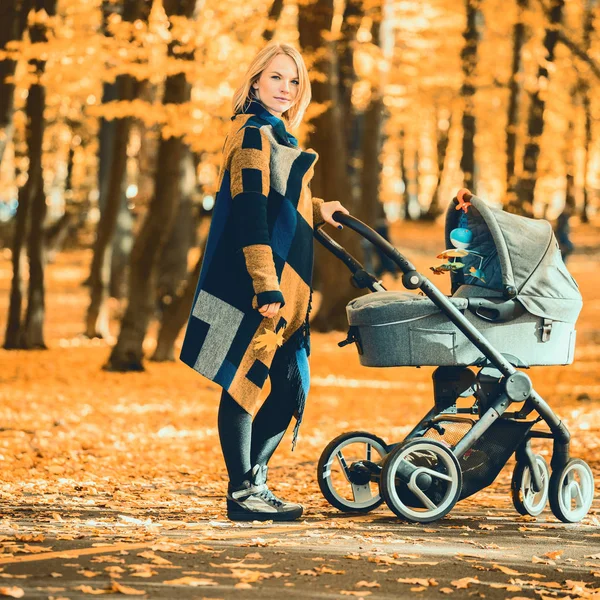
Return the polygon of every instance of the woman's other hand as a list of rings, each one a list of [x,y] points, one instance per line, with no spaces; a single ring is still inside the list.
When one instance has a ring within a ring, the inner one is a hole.
[[[271,318],[276,316],[279,311],[281,307],[281,303],[277,302],[278,303],[273,303],[262,306],[257,309],[263,317],[267,318]]]
[[[340,211],[346,214],[350,214],[348,210],[338,201],[331,201],[329,202],[323,202],[320,207],[322,216],[325,222],[330,224],[339,229],[344,228],[341,224],[334,220],[332,216],[336,211]]]

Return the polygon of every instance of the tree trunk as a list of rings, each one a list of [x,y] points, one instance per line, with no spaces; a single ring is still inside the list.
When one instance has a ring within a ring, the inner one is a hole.
[[[337,43],[337,52],[339,69],[338,94],[344,132],[343,136],[346,141],[347,155],[347,170],[354,202],[360,201],[360,188],[359,177],[362,166],[356,165],[360,154],[362,135],[364,128],[364,121],[361,115],[357,114],[352,103],[352,91],[357,78],[353,63],[357,32],[364,13],[362,0],[347,0],[340,31],[340,38]]]
[[[382,207],[379,195],[379,188],[381,173],[381,153],[383,138],[382,134],[384,114],[384,107],[382,90],[383,82],[379,80],[371,88],[371,98],[368,106],[364,113],[361,152],[360,193],[360,204],[356,208],[356,217],[373,227],[382,217]],[[381,19],[381,6],[378,1],[368,13],[372,18],[371,36],[373,44],[377,45],[381,49],[380,31]]]
[[[124,193],[124,177],[126,169],[127,155],[127,146],[131,124],[131,117],[117,119],[115,126],[114,143],[111,154],[112,159],[106,195],[102,202],[103,206],[98,224],[89,280],[90,284],[90,302],[86,317],[86,335],[91,338],[95,337],[110,338],[109,324],[106,300],[110,278],[110,268],[112,256],[112,243],[115,231]],[[119,90],[119,96],[121,100],[133,100],[133,82],[130,75],[119,75],[117,83]]]
[[[193,213],[193,207],[191,197],[195,183],[195,174],[191,154],[186,148],[185,155],[181,162],[181,179],[180,188],[182,197],[171,232],[159,259],[157,289],[157,305],[161,313],[168,307],[188,278],[187,257],[193,242],[196,224]]]
[[[408,176],[408,169],[406,155],[406,134],[404,130],[401,130],[399,136],[399,164],[401,173],[401,177],[403,185],[402,198],[402,203],[404,221],[410,219],[409,212],[410,195],[409,197],[410,182]]]
[[[450,112],[447,120],[440,117],[439,110],[436,110],[436,127],[437,137],[436,141],[437,155],[438,176],[436,186],[432,196],[432,200],[426,212],[422,215],[421,219],[425,221],[434,221],[443,211],[440,196],[440,192],[449,141],[449,136],[452,120],[452,116]]]
[[[188,275],[185,287],[177,293],[170,305],[166,307],[164,312],[161,327],[158,336],[156,348],[151,360],[159,362],[174,360],[174,343],[181,329],[185,325],[190,314],[204,254],[206,242],[206,237],[202,243],[201,253],[199,258],[193,271]]]
[[[583,104],[585,120],[584,152],[585,150],[583,169],[584,174],[583,187],[583,200],[581,214],[581,221],[585,223],[589,223],[589,195],[588,182],[589,158],[592,151],[592,122],[591,103],[589,87],[587,85],[584,91],[582,100]]]
[[[45,265],[44,232],[43,227],[47,212],[42,173],[41,163],[36,169],[40,174],[40,178],[36,186],[36,192],[31,205],[31,225],[29,230],[28,245],[29,271],[28,300],[24,326],[22,347],[28,349],[46,349],[43,332],[45,309],[44,269]],[[44,129],[43,118],[43,113],[45,102],[45,90],[40,84],[33,84],[28,93],[36,97],[33,103],[36,114],[30,117],[39,120],[42,138]],[[41,138],[40,141],[40,149],[36,156],[41,162]]]
[[[333,0],[319,0],[309,6],[300,6],[298,25],[300,44],[304,52],[310,55],[320,52],[312,70],[325,75],[324,81],[314,81],[312,85],[313,101],[327,105],[327,110],[312,121],[314,130],[306,144],[318,152],[320,157],[312,183],[312,190],[315,196],[323,198],[327,201],[338,200],[352,212],[354,208],[347,173],[347,160],[346,143],[343,133],[343,116],[340,109],[338,93],[338,70],[335,42],[323,40],[321,32],[331,30],[333,14]],[[346,303],[356,295],[356,290],[351,286],[349,273],[342,268],[337,258],[316,243],[315,256],[315,276],[314,287],[322,293],[322,301],[318,312],[312,322],[314,328],[320,331],[341,330],[347,327],[345,312]],[[358,256],[360,247],[357,236],[345,230],[335,237],[353,254]]]
[[[24,326],[22,346],[28,349],[45,349],[43,330],[45,311],[44,269],[45,265],[44,230],[44,223],[47,212],[46,198],[44,188],[42,165],[42,145],[45,126],[44,117],[45,100],[46,96],[44,87],[39,80],[29,88],[29,96],[33,96],[29,116],[31,123],[36,123],[40,125],[32,125],[36,130],[34,146],[34,155],[36,162],[34,170],[39,181],[34,185],[35,193],[31,198],[31,225],[29,230],[28,247],[29,270],[28,301]],[[32,43],[43,43],[47,41],[46,26],[37,22],[30,30],[30,38]],[[50,18],[56,14],[57,0],[36,0],[35,5],[37,11],[44,9]],[[35,65],[38,76],[41,77],[45,69],[45,61],[37,60],[31,62]],[[31,161],[28,166],[31,170]]]
[[[179,206],[180,194],[180,166],[184,151],[184,143],[180,138],[172,137],[160,141],[157,164],[161,167],[157,170],[155,189],[148,211],[132,250],[130,273],[129,300],[117,342],[104,369],[116,371],[143,371],[143,343],[149,323],[154,311],[156,291],[157,264]],[[190,100],[190,87],[183,72],[167,77],[163,101],[164,105],[173,104],[181,104]],[[189,18],[193,15],[196,0],[167,0],[164,5],[167,16],[183,16]],[[190,59],[190,55],[177,54],[176,41],[169,46],[170,55]]]
[[[12,139],[13,127],[12,121],[14,106],[14,84],[6,82],[6,78],[15,74],[16,62],[10,59],[0,60],[0,165],[7,146]],[[30,8],[31,0],[11,0],[0,3],[0,50],[3,50],[8,42],[21,39],[26,23],[27,16]]]
[[[371,226],[381,214],[380,209],[381,204],[379,194],[379,189],[381,173],[381,158],[383,115],[384,106],[383,98],[380,96],[372,100],[364,115],[364,134],[362,142],[362,165],[360,181],[361,187],[361,201],[355,212],[357,217]]]
[[[46,259],[47,263],[52,263],[56,255],[60,251],[68,236],[70,231],[73,227],[75,219],[73,212],[66,210],[60,218],[49,227],[44,230],[44,244],[46,255]]]
[[[575,126],[576,112],[577,89],[575,86],[571,91],[571,98],[572,102],[566,135],[566,142],[564,150],[564,157],[566,180],[565,201],[562,212],[557,218],[555,226],[555,234],[560,248],[563,261],[567,262],[568,258],[575,248],[570,238],[570,219],[575,213],[576,204],[575,187]]]
[[[421,215],[421,205],[419,201],[420,193],[420,156],[419,149],[417,146],[413,158],[413,164],[409,176],[409,203],[407,207],[408,213],[408,218],[414,220],[419,220]],[[413,211],[411,211],[411,204],[415,207]]]
[[[201,208],[199,217],[194,217],[191,199],[186,199],[182,204],[182,209],[179,213],[168,244],[176,246],[173,259],[162,263],[161,268],[163,273],[178,260],[183,267],[185,276],[183,281],[176,281],[177,285],[173,287],[169,303],[162,301],[162,318],[155,351],[151,358],[152,361],[161,361],[174,360],[174,343],[181,329],[186,323],[192,308],[192,304],[201,268],[207,237],[198,240],[196,234],[204,218],[208,216]],[[192,245],[200,246],[200,257],[192,273],[187,273],[187,254]],[[190,159],[188,168],[192,173],[196,173],[199,156],[190,154]],[[189,188],[185,195],[191,196],[192,192]],[[180,257],[176,256],[183,252],[185,248],[185,253]],[[185,190],[186,184],[181,183]],[[185,173],[181,176],[186,179]]]
[[[515,160],[520,91],[521,87],[518,81],[518,75],[521,70],[521,53],[525,38],[524,12],[528,7],[528,0],[517,0],[519,13],[513,29],[513,45],[511,75],[509,82],[509,96],[506,133],[506,201],[506,205],[514,204],[517,199],[516,191]]]
[[[112,243],[124,195],[124,179],[127,161],[127,148],[131,123],[131,117],[117,119],[115,124],[104,124],[102,157],[106,158],[110,157],[110,169],[107,175],[108,185],[100,184],[100,190],[106,194],[98,200],[101,210],[97,230],[89,279],[90,289],[90,302],[86,316],[85,335],[91,338],[98,337],[110,339],[109,316],[106,301],[110,279],[112,252]],[[133,77],[123,73],[116,78],[117,98],[122,101],[130,101],[134,99],[135,82]],[[124,21],[133,22],[143,16],[143,4],[141,0],[126,0],[122,17]],[[112,88],[106,88],[107,96],[112,92]],[[105,163],[102,168],[107,168]]]
[[[98,203],[98,207],[101,213],[104,211],[106,200],[108,196],[107,192],[109,185],[113,155],[116,124],[120,121],[117,119],[108,120],[101,117],[98,138],[98,188],[99,192]],[[118,88],[117,83],[103,83],[103,89],[102,104],[106,104],[118,99]]]
[[[149,126],[138,120],[134,126],[139,130],[140,144],[136,159],[138,167],[137,186],[137,195],[130,200],[123,193],[115,232],[112,245],[112,260],[110,270],[109,296],[123,302],[128,296],[128,275],[131,253],[134,243],[134,229],[137,216],[140,212],[136,205],[147,205],[154,194],[154,180],[156,172],[156,158],[160,134],[160,126],[155,124]],[[152,105],[159,98],[158,85],[151,85],[147,82],[138,83],[135,96]]]
[[[474,141],[476,130],[474,97],[476,91],[475,82],[479,36],[477,22],[479,0],[466,0],[466,28],[463,34],[465,43],[461,51],[462,67],[464,78],[460,93],[464,102],[462,121],[463,129],[462,154],[460,164],[463,175],[463,185],[475,193],[475,150]]]
[[[550,12],[550,22],[545,34],[544,43],[546,54],[544,61],[539,66],[537,75],[538,83],[538,89],[532,94],[528,113],[527,136],[524,152],[522,173],[517,185],[517,203],[512,208],[514,212],[529,216],[533,216],[533,205],[535,189],[537,178],[537,168],[540,149],[540,142],[544,128],[544,120],[545,102],[543,93],[540,93],[542,86],[547,87],[549,76],[548,65],[554,61],[554,53],[556,44],[558,40],[558,28],[561,24],[564,4],[564,0],[552,0]]]
[[[36,132],[32,129],[36,124],[29,122],[26,131],[28,142],[28,150],[30,165],[29,176],[24,186],[19,189],[18,198],[18,204],[15,219],[15,228],[12,249],[12,262],[13,272],[9,300],[9,306],[4,346],[5,349],[16,349],[21,348],[21,318],[23,295],[22,269],[24,261],[23,250],[25,242],[28,236],[30,207],[32,194],[35,194],[35,187],[40,181],[34,171],[36,163],[40,164],[33,155],[34,150],[32,141],[35,137]],[[29,104],[33,101],[33,97],[28,95],[26,113],[30,114]]]
[[[589,222],[588,207],[589,209],[588,181],[589,159],[591,151],[592,141],[592,117],[590,91],[590,84],[586,79],[580,79],[580,91],[584,113],[585,122],[583,171],[584,175],[583,184],[583,201],[581,213],[581,220],[585,223]],[[583,33],[583,43],[585,52],[589,52],[592,35],[594,32],[594,15],[593,8],[598,0],[587,0],[585,7]]]
[[[19,202],[18,213],[22,209],[21,215],[17,214],[17,226],[13,248],[13,277],[5,343],[5,348],[46,348],[43,334],[44,312],[44,241],[43,227],[46,214],[46,202],[43,183],[42,162],[42,146],[44,131],[45,88],[38,82],[45,69],[45,61],[31,60],[30,64],[38,78],[30,87],[27,99],[26,110],[28,121],[26,133],[29,159],[28,181],[19,192]],[[27,238],[27,247],[29,262],[28,302],[24,322],[21,322],[22,286],[20,269],[25,238]],[[30,30],[30,39],[33,44],[46,42],[46,26],[37,22]],[[36,0],[34,6],[35,10],[45,10],[50,17],[56,13],[56,0]]]
[[[571,112],[568,123],[566,144],[564,151],[564,157],[566,181],[565,200],[565,211],[570,215],[575,214],[576,201],[575,186],[575,122],[577,109],[576,104],[576,89],[573,89],[571,95],[572,103],[570,108]]]
[[[273,1],[269,10],[268,19],[268,23],[263,33],[263,38],[266,42],[270,42],[274,35],[276,29],[277,23],[281,14],[283,8],[284,2],[283,0],[273,0]]]

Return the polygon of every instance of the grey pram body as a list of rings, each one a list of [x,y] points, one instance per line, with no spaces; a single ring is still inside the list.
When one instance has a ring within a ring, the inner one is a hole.
[[[467,216],[469,229],[475,234],[469,249],[483,256],[483,269],[486,275],[485,282],[468,275],[469,269],[478,261],[477,254],[468,255],[461,259],[465,266],[461,271],[451,272],[453,295],[448,299],[482,334],[501,353],[511,357],[510,361],[519,366],[550,365],[564,365],[573,363],[576,336],[575,323],[582,306],[582,299],[575,281],[566,269],[550,224],[546,221],[529,219],[491,208],[474,196]],[[487,361],[485,355],[469,341],[458,327],[427,297],[407,292],[382,291],[360,297],[350,302],[346,308],[349,325],[355,328],[361,347],[360,362],[365,366],[375,367],[437,365],[442,366],[481,365]],[[450,248],[450,231],[456,227],[458,215],[452,204],[447,213],[446,244]],[[493,308],[506,302],[518,303],[516,311],[512,311],[508,320]],[[506,290],[517,291],[508,299]]]

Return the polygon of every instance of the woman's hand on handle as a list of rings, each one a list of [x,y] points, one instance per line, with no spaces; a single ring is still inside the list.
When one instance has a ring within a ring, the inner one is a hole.
[[[277,302],[278,303],[273,303],[264,305],[258,308],[258,310],[263,317],[267,318],[271,318],[276,316],[279,311],[281,307],[281,303]]]
[[[329,202],[323,202],[320,207],[322,216],[325,222],[330,224],[339,229],[344,228],[341,224],[334,220],[332,216],[336,211],[340,211],[346,214],[350,214],[348,210],[338,201],[331,201]]]

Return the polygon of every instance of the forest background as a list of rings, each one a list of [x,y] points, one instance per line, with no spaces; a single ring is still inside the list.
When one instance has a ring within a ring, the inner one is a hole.
[[[143,344],[150,322],[160,323],[153,360],[173,360],[175,342],[189,314],[218,179],[220,153],[231,113],[230,99],[251,57],[268,40],[288,41],[300,48],[312,73],[313,101],[298,134],[302,146],[314,148],[321,156],[312,186],[315,196],[341,201],[356,216],[373,226],[411,220],[438,221],[451,197],[464,185],[491,203],[525,215],[556,219],[563,214],[585,223],[596,216],[600,183],[600,84],[599,6],[595,0],[430,0],[422,2],[370,0],[226,1],[217,4],[193,0],[15,0],[0,7],[0,241],[13,265],[4,348],[44,348],[44,269],[62,249],[91,249],[87,284],[91,296],[82,328],[86,336],[106,339],[113,346],[106,368],[123,371],[143,369]],[[356,293],[334,257],[319,248],[316,261],[315,287],[319,298],[312,323],[316,332],[345,328],[345,304]],[[351,252],[363,256],[356,237],[345,231],[339,239]]]
[[[198,277],[216,192],[223,142],[230,123],[232,95],[255,52],[270,40],[288,41],[300,49],[309,67],[314,97],[297,135],[301,144],[320,153],[311,189],[316,196],[342,202],[356,217],[389,234],[392,242],[427,275],[443,248],[443,213],[463,185],[491,204],[523,215],[549,218],[567,252],[570,225],[575,249],[567,263],[584,296],[574,365],[532,368],[534,386],[572,431],[572,455],[586,459],[597,477],[600,472],[600,333],[600,286],[594,274],[600,255],[598,229],[600,187],[600,0],[0,0],[0,336],[0,459],[2,463],[0,539],[2,578],[28,574],[18,561],[41,555],[45,535],[57,550],[126,541],[154,543],[162,535],[184,532],[214,540],[223,524],[226,477],[216,432],[218,388],[176,360]],[[361,369],[355,346],[337,347],[347,328],[345,304],[359,294],[339,261],[316,244],[310,396],[296,452],[285,440],[269,465],[274,491],[307,506],[308,527],[316,524],[337,548],[343,527],[349,544],[365,539],[322,498],[316,483],[316,461],[328,441],[344,431],[368,428],[390,443],[403,438],[431,404],[431,369]],[[452,538],[459,550],[497,551],[497,561],[512,560],[498,545],[503,534],[523,556],[538,542],[555,553],[532,561],[561,578],[597,580],[598,567],[584,566],[599,558],[591,530],[599,524],[600,507],[596,500],[565,554],[571,562],[553,563],[568,537],[539,540],[553,527],[566,531],[547,511],[536,522],[519,520],[509,503],[510,463],[492,487],[459,504],[457,520],[443,519],[435,547]],[[331,234],[356,256],[372,263],[388,289],[403,289],[347,227]],[[473,582],[449,582],[460,567],[445,558],[438,570],[421,561],[423,573],[460,590]],[[73,566],[60,554],[43,582],[51,588]],[[390,549],[414,537],[414,530],[392,518]],[[298,586],[343,572],[303,567],[297,573]],[[128,573],[151,592],[158,561],[150,569]],[[413,579],[415,564],[402,566],[390,555],[386,568]],[[482,579],[511,575],[511,569],[467,572]],[[114,592],[120,566],[109,565],[103,575]],[[239,585],[256,585],[256,577],[238,569]],[[323,539],[312,530],[297,545],[320,544]],[[376,578],[370,556],[355,565]],[[41,580],[36,564],[32,564],[28,591]],[[541,590],[530,581],[521,594],[533,598]],[[432,276],[447,293],[448,275]],[[543,441],[541,454],[549,460],[552,446]],[[384,506],[371,518],[391,518]],[[571,597],[587,597],[562,582]],[[176,552],[174,538],[159,551]],[[382,584],[380,593],[402,594]],[[87,569],[81,577],[101,576]],[[268,585],[285,585],[274,576]]]

